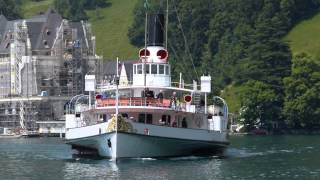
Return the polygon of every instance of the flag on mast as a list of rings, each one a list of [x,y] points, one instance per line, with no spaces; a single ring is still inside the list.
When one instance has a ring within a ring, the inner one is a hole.
[[[148,1],[149,0],[145,0],[144,4],[144,8],[148,11],[150,7],[150,5]]]

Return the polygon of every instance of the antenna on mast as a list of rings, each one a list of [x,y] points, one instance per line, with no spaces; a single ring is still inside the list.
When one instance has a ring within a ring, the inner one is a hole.
[[[166,0],[166,15],[165,30],[165,49],[169,49],[167,48],[168,44],[168,21],[169,7],[168,0]]]
[[[147,0],[145,0],[144,5],[146,11],[145,12],[145,19],[146,17],[145,24],[145,40],[144,55],[144,63],[143,67],[144,79],[144,89],[146,89],[146,62],[147,56],[146,58],[147,54],[147,32],[148,16],[149,4]]]

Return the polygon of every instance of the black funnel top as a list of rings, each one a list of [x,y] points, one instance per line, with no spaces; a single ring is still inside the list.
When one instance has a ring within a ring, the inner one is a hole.
[[[147,45],[150,46],[163,46],[164,44],[164,32],[165,28],[164,19],[164,15],[162,14],[149,14],[148,17],[148,31],[147,29],[148,34],[148,38]]]

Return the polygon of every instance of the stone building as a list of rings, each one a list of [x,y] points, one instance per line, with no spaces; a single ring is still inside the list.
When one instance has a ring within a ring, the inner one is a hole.
[[[101,58],[95,54],[95,38],[91,31],[91,25],[85,22],[71,22],[63,18],[54,9],[50,9],[46,12],[28,19],[22,19],[10,21],[6,19],[7,18],[0,14],[0,121],[0,127],[6,127],[28,129],[36,129],[39,122],[46,121],[58,121],[64,119],[64,108],[67,101],[74,95],[84,93],[84,75],[99,73],[97,68]]]

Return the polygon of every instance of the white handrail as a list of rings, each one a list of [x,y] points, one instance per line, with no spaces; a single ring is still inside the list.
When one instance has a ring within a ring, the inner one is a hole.
[[[71,100],[69,102],[67,111],[70,115],[71,111],[71,107],[72,101],[76,98],[80,96],[84,96],[84,94],[81,94],[77,95],[71,98]]]

